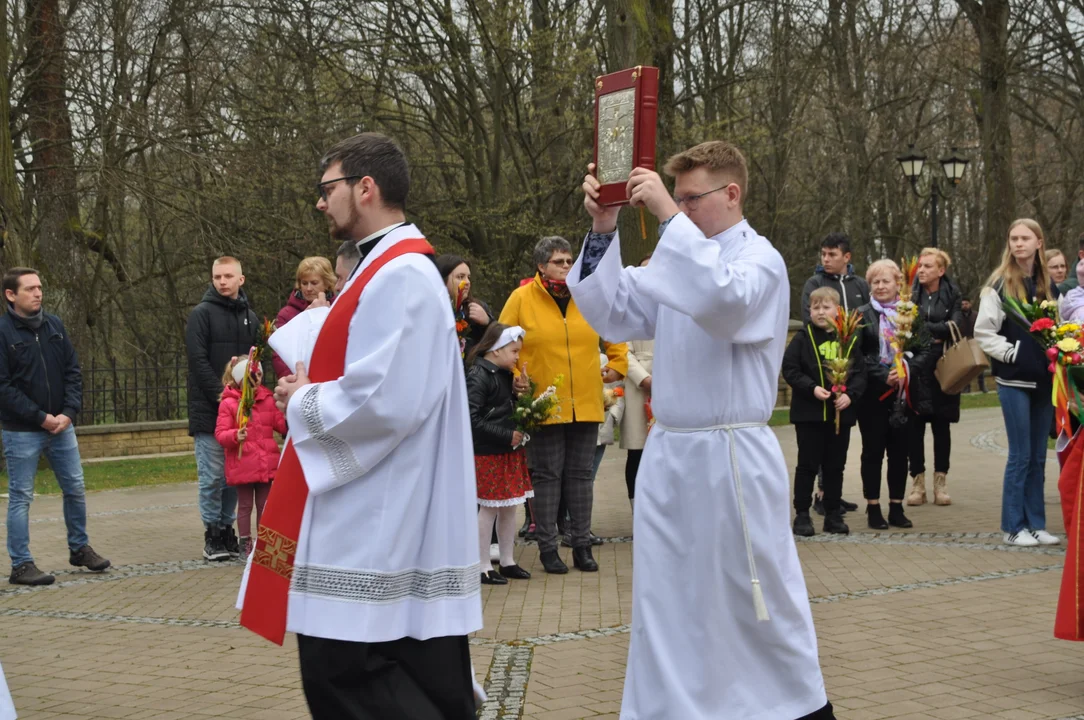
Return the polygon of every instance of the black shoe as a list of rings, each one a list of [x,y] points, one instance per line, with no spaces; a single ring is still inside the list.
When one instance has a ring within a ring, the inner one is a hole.
[[[571,535],[566,533],[559,533],[561,546],[569,548],[573,547]]]
[[[813,511],[819,515],[824,517],[825,513],[823,503],[823,497],[821,496],[814,495],[812,507]]]
[[[511,579],[521,579],[525,580],[531,578],[531,574],[516,564],[509,566],[500,566],[498,571],[501,576]]]
[[[9,578],[9,583],[13,584],[39,586],[50,585],[55,582],[55,576],[43,572],[37,568],[34,562],[30,561],[21,564],[13,569]]]
[[[522,527],[519,529],[518,534],[520,538],[524,538],[528,533],[532,524],[529,513]]]
[[[552,574],[564,574],[568,573],[568,567],[561,559],[556,549],[549,551],[540,552],[540,560],[544,568],[545,572]]]
[[[229,554],[225,547],[224,542],[221,536],[221,528],[209,526],[205,530],[205,547],[203,553],[204,560],[215,562],[229,560]]]
[[[853,512],[858,510],[858,505],[854,503],[841,499],[840,502],[840,508],[845,511],[849,512]]]
[[[902,503],[890,503],[890,507],[888,517],[888,524],[894,527],[903,528],[912,528],[913,524],[904,514]]]
[[[481,583],[488,585],[508,585],[508,580],[496,572],[491,570],[487,573],[481,573]]]
[[[591,546],[600,546],[604,544],[604,540],[591,532],[589,535]]]
[[[574,567],[584,572],[598,572],[598,566],[592,555],[591,546],[585,546],[573,549],[573,555]]]
[[[794,535],[805,537],[810,537],[815,535],[815,530],[808,512],[803,511],[797,513],[793,523],[793,531]]]
[[[867,523],[869,528],[877,530],[883,530],[888,529],[888,523],[885,521],[881,511],[880,504],[876,505],[867,505]]]
[[[98,554],[88,545],[84,545],[82,548],[70,553],[69,561],[72,566],[79,567],[85,567],[89,570],[95,572],[101,572],[110,567],[111,562]]]
[[[221,535],[224,547],[231,557],[237,557],[240,553],[239,539],[231,523],[222,527]]]
[[[823,525],[823,532],[831,534],[849,534],[849,528],[843,521],[842,513],[838,512],[834,512],[826,515]]]

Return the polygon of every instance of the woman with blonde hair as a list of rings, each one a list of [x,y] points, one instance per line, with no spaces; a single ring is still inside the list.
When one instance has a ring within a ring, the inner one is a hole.
[[[1045,253],[1048,271],[1051,279],[1057,286],[1065,282],[1068,276],[1069,269],[1066,258],[1062,251],[1058,249],[1047,249]]]
[[[894,425],[901,416],[894,416],[896,398],[907,391],[906,380],[897,373],[891,339],[895,330],[900,283],[904,276],[893,260],[881,259],[871,264],[866,273],[871,295],[870,303],[859,308],[863,315],[859,341],[867,372],[867,387],[858,404],[858,422],[862,441],[861,470],[864,497],[867,501],[867,524],[872,529],[884,530],[891,526],[909,529],[913,524],[902,511],[906,488],[908,459],[908,433]],[[905,368],[912,376],[923,371],[929,353],[917,347],[905,362]],[[881,477],[883,462],[887,455],[887,481],[890,504],[887,522],[880,507]]]
[[[1056,301],[1059,293],[1047,269],[1043,231],[1039,224],[1032,219],[1018,219],[1010,225],[1006,246],[999,266],[991,275],[982,291],[974,332],[975,338],[990,357],[1008,437],[1009,452],[1003,482],[1001,527],[1005,543],[1017,546],[1060,543],[1059,539],[1046,531],[1044,496],[1044,471],[1047,452],[1047,437],[1052,422],[1051,377],[1043,347],[1019,324],[1006,316],[1004,301],[1011,298],[1023,302]]]
[[[933,496],[936,505],[951,505],[951,499],[947,491],[947,479],[951,450],[951,425],[960,421],[960,396],[943,393],[934,373],[937,358],[943,353],[944,343],[952,340],[951,322],[959,329],[963,324],[962,293],[946,272],[952,263],[947,253],[936,248],[924,248],[918,256],[918,269],[911,297],[918,307],[920,324],[931,341],[931,361],[911,378],[912,407],[917,413],[908,421],[910,474],[913,479],[912,488],[907,498],[907,505],[917,506],[927,503],[925,480],[925,431],[928,423],[932,428],[934,456]]]
[[[333,290],[336,284],[336,276],[329,259],[319,256],[305,257],[299,264],[295,276],[295,285],[286,304],[276,316],[276,327],[281,328],[299,314],[310,307],[317,307],[329,305],[334,296]],[[276,376],[280,378],[293,373],[293,368],[289,368],[275,353],[272,358]]]

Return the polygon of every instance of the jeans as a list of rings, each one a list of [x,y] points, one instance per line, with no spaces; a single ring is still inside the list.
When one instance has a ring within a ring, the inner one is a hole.
[[[1003,481],[1001,529],[1008,534],[1016,533],[1024,529],[1044,530],[1046,526],[1044,496],[1045,465],[1047,454],[1047,438],[1054,410],[1050,398],[1050,390],[1031,390],[998,385],[997,389],[1005,423],[1009,449]]]
[[[56,476],[63,495],[63,509],[69,550],[76,551],[89,543],[86,531],[86,510],[84,480],[74,426],[56,435],[45,432],[27,432],[3,431],[2,437],[9,478],[9,503],[7,517],[7,548],[13,568],[32,561],[29,545],[29,507],[33,498],[34,482],[40,456],[44,452]]]
[[[199,510],[204,524],[208,526],[232,526],[236,517],[237,495],[236,488],[227,486],[224,474],[225,456],[223,449],[212,433],[198,433],[194,435],[199,491]]]

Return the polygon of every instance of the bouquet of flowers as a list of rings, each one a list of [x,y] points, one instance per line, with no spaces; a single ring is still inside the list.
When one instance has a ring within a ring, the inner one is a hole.
[[[467,291],[468,282],[465,279],[458,284],[456,299],[453,304],[453,309],[456,322],[456,329],[460,345],[461,357],[465,356],[465,348],[467,339],[470,333],[470,324],[467,314],[468,308],[466,307]]]
[[[251,418],[252,408],[255,401],[256,390],[259,384],[259,371],[261,367],[262,359],[268,350],[267,341],[270,336],[275,330],[274,322],[265,318],[263,322],[258,329],[257,344],[251,347],[247,359],[247,368],[241,384],[241,398],[238,406],[237,419],[238,430],[246,427]],[[241,458],[244,442],[238,444],[237,458]]]
[[[529,390],[520,395],[513,410],[513,418],[516,428],[524,435],[520,448],[530,440],[530,433],[538,430],[544,423],[553,418],[559,417],[560,407],[556,392],[563,379],[559,374],[552,384],[535,397],[538,392],[537,385],[533,380],[529,380]]]
[[[857,310],[852,310],[848,313],[841,307],[837,307],[837,317],[831,319],[831,329],[836,335],[839,348],[838,352],[834,358],[828,360],[829,376],[832,384],[831,391],[837,400],[845,391],[851,364],[851,353],[856,342],[858,332],[861,327],[861,313]],[[836,435],[840,434],[840,411],[836,407],[835,420]]]

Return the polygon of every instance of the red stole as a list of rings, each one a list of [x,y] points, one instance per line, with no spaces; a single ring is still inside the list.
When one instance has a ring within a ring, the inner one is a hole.
[[[1084,432],[1078,431],[1066,450],[1061,454],[1064,460],[1059,477],[1058,487],[1061,495],[1061,504],[1066,534],[1066,554],[1055,622],[1054,634],[1058,639],[1084,641],[1084,606],[1082,602],[1084,590],[1084,544],[1084,473]]]
[[[303,514],[309,492],[303,471],[291,439],[284,450],[259,528],[240,619],[241,625],[277,644],[282,645],[287,623],[288,596]],[[334,304],[317,337],[308,370],[310,380],[315,384],[337,380],[344,375],[349,327],[364,289],[373,276],[386,264],[397,257],[412,253],[434,255],[434,250],[425,239],[406,239],[396,243],[371,263]]]

